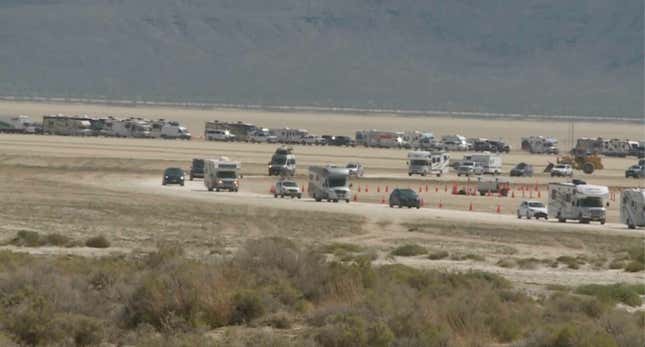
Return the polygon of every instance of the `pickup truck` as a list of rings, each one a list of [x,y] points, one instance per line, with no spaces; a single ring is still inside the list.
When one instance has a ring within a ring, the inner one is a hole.
[[[475,175],[479,175],[483,174],[483,167],[478,164],[477,162],[471,161],[462,161],[456,170],[458,176],[464,175],[466,176]]]

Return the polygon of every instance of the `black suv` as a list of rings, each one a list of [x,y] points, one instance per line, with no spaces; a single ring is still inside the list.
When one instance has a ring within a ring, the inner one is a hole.
[[[529,164],[522,162],[518,164],[510,171],[510,177],[517,176],[529,176],[527,177],[533,176],[533,166]]]
[[[413,207],[420,208],[420,198],[414,190],[410,189],[399,189],[397,188],[392,191],[389,198],[389,206],[391,207],[398,206],[399,208],[404,207],[412,208]]]
[[[189,177],[191,181],[195,178],[203,178],[204,176],[204,160],[202,159],[193,159],[190,171]]]
[[[334,136],[332,142],[333,146],[348,146],[354,147],[355,145],[355,141],[351,138],[347,136]]]
[[[164,172],[162,180],[162,185],[173,184],[178,184],[182,186],[184,186],[185,173],[184,172],[181,168],[167,168]]]

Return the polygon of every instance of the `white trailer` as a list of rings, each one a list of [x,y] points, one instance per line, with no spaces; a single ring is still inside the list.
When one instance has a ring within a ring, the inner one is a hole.
[[[579,138],[573,151],[579,154],[592,153],[610,156],[624,157],[630,154],[631,147],[629,139],[619,139],[587,138]]]
[[[472,161],[480,165],[483,170],[482,174],[487,174],[496,175],[501,173],[502,167],[502,158],[500,155],[488,152],[481,153],[477,153],[469,155],[464,156],[464,161]]]
[[[409,143],[404,140],[405,134],[402,132],[372,130],[371,130],[362,130],[355,133],[357,145],[362,145],[367,147],[388,148],[402,148],[409,147]]]
[[[309,134],[308,130],[304,129],[280,128],[276,129],[270,129],[270,135],[275,136],[276,140],[280,143],[291,144],[300,144],[304,142],[304,138]]]
[[[160,119],[152,122],[150,136],[154,138],[173,139],[191,140],[191,133],[182,125],[178,122],[174,121],[169,121],[162,119]]]
[[[226,157],[221,157],[218,159],[208,159],[204,161],[204,184],[209,191],[215,190],[219,192],[221,190],[226,190],[235,192],[239,191],[240,181],[241,176],[240,174],[241,166],[240,162],[232,161]]]
[[[349,183],[349,169],[331,166],[312,166],[309,168],[308,187],[307,191],[310,197],[319,202],[323,200],[337,202],[344,199],[348,204],[351,200],[352,196]]]
[[[535,136],[531,136],[529,137],[523,137],[521,140],[521,146],[522,150],[537,154],[558,154],[559,152],[557,147],[558,141],[555,137]]]
[[[645,226],[645,189],[627,189],[621,192],[620,218],[621,222],[627,225],[630,229],[634,229],[637,227],[641,227]]]
[[[604,186],[568,183],[549,183],[548,214],[550,218],[555,218],[560,222],[566,222],[566,220],[576,220],[582,223],[588,223],[591,221],[598,221],[605,225],[606,217],[605,203],[609,194],[608,187]]]
[[[152,128],[148,120],[140,118],[130,118],[122,119],[109,117],[109,118],[102,120],[102,127],[100,134],[104,136],[115,137],[152,138],[151,132]]]
[[[44,134],[71,136],[90,136],[94,134],[91,128],[91,119],[86,116],[75,116],[53,115],[43,116],[43,130]]]
[[[249,135],[259,129],[258,127],[252,124],[239,121],[240,122],[222,122],[215,120],[217,121],[208,121],[205,125],[204,138],[208,141],[213,140],[220,141],[222,140],[221,136],[222,132],[227,131],[234,136],[227,138],[227,140],[244,141],[249,141]]]
[[[407,156],[408,172],[409,176],[416,174],[423,176],[431,174],[435,175],[439,177],[443,174],[448,173],[449,167],[450,157],[447,152],[410,151]]]

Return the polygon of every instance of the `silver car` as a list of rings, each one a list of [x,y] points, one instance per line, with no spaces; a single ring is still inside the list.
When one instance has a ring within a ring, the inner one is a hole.
[[[357,162],[351,162],[346,165],[347,170],[348,169],[350,177],[351,176],[358,177],[362,177],[364,173],[364,169],[362,164]]]
[[[546,220],[548,219],[547,214],[548,216],[547,209],[544,203],[540,201],[528,201],[524,200],[526,201],[522,201],[517,210],[517,216],[520,220],[522,217],[526,217],[526,219],[536,218],[537,219],[543,218]]]

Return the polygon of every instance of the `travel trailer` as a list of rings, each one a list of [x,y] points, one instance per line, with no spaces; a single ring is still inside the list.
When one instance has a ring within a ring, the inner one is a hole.
[[[464,161],[472,161],[478,164],[482,167],[483,174],[489,174],[496,175],[501,173],[502,167],[502,158],[500,155],[487,152],[482,153],[478,153],[464,156]]]
[[[416,151],[408,152],[407,160],[409,177],[415,174],[423,176],[430,175],[435,175],[439,177],[443,174],[448,173],[450,156],[447,152],[438,152]]]
[[[92,136],[94,133],[91,128],[91,119],[86,116],[75,116],[53,115],[47,115],[43,117],[43,133],[53,135],[78,136]]]
[[[348,203],[351,201],[352,195],[349,182],[349,170],[345,168],[326,166],[311,166],[309,169],[308,186],[307,190],[309,195],[318,202],[324,200],[336,202],[344,200]]]
[[[609,194],[608,188],[604,186],[569,183],[549,183],[549,189],[548,212],[550,218],[555,218],[560,222],[565,222],[568,220],[576,220],[582,223],[588,223],[591,221],[598,221],[605,225],[606,215],[605,203]]]
[[[634,229],[637,227],[641,227],[645,226],[645,189],[627,189],[621,192],[620,218],[621,222],[627,225],[629,229]]]
[[[362,130],[355,133],[356,145],[362,145],[366,147],[389,148],[403,148],[409,145],[404,139],[404,133],[400,132],[371,130]]]
[[[205,125],[205,129],[204,138],[207,140],[222,140],[217,136],[212,136],[212,133],[216,132],[220,133],[223,131],[228,131],[233,137],[229,136],[228,140],[243,141],[250,141],[249,135],[258,129],[258,127],[254,125],[249,123],[239,122],[230,122],[208,121]]]
[[[226,190],[236,192],[239,190],[241,176],[240,175],[241,166],[240,162],[232,161],[226,157],[221,157],[218,159],[208,159],[204,161],[204,184],[209,191],[217,190],[215,191]]]
[[[303,142],[306,135],[308,135],[308,130],[304,129],[279,128],[281,129],[273,129],[269,130],[271,136],[275,136],[277,142],[281,143],[290,144],[299,144]]]

